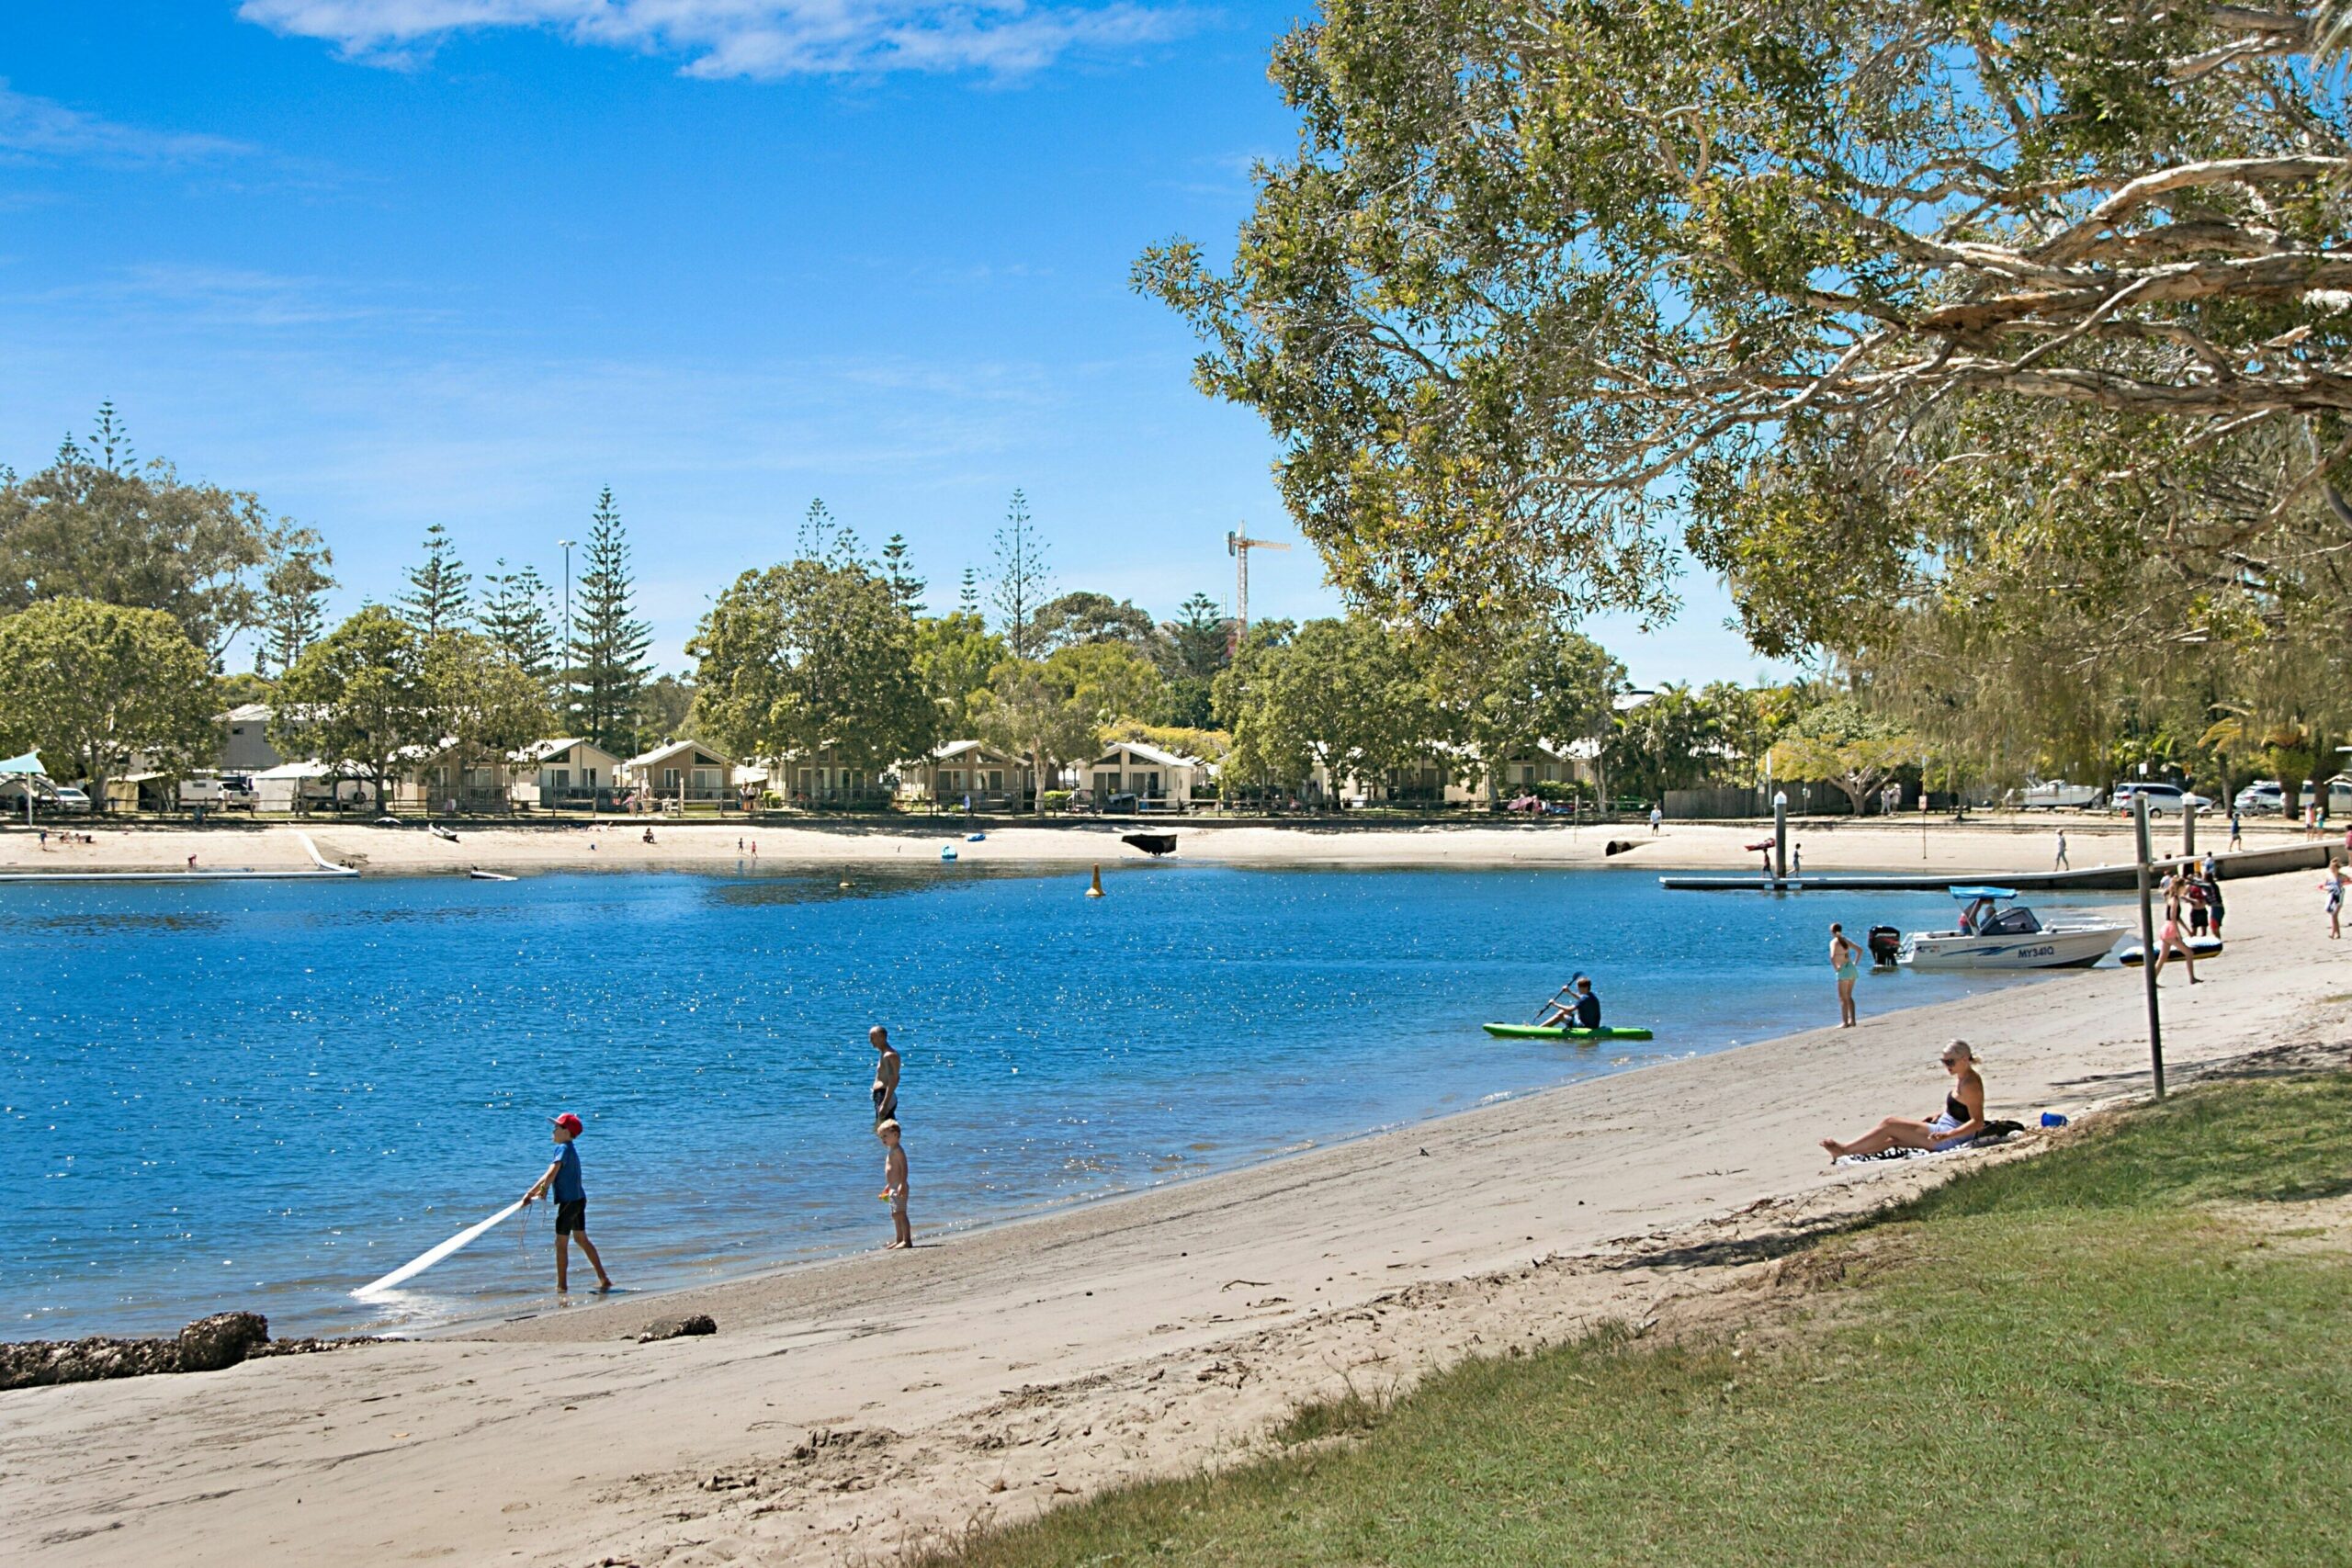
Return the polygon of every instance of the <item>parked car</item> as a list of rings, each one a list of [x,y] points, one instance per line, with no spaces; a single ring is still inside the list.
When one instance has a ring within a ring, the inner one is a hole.
[[[2117,784],[2113,796],[2113,807],[2120,814],[2130,815],[2133,810],[2133,796],[2144,795],[2147,798],[2149,815],[2180,814],[2192,806],[2200,810],[2208,809],[2215,803],[2171,784],[2133,782]]]
[[[2233,809],[2242,815],[2278,814],[2284,811],[2285,795],[2282,783],[2275,780],[2256,780],[2239,791],[2233,801]]]
[[[50,797],[37,804],[42,808],[61,814],[78,815],[90,813],[93,808],[90,797],[81,789],[69,785],[57,785]]]
[[[2033,783],[2022,793],[2021,805],[2023,809],[2096,808],[2101,798],[2100,791],[2094,785],[2071,784],[2062,779]]]

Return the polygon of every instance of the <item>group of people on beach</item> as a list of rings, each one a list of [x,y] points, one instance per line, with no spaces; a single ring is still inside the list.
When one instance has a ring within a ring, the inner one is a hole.
[[[567,1111],[549,1119],[557,1153],[548,1168],[525,1193],[520,1202],[525,1211],[544,1196],[555,1201],[556,1272],[558,1294],[569,1294],[570,1248],[575,1242],[597,1276],[597,1293],[609,1292],[615,1286],[587,1231],[585,1189],[576,1141],[585,1130],[579,1115]],[[894,1234],[885,1251],[913,1247],[908,1204],[910,1190],[908,1157],[901,1143],[898,1093],[903,1062],[882,1024],[871,1027],[868,1038],[877,1055],[871,1089],[876,1136],[884,1145],[884,1186],[877,1197],[890,1204]]]

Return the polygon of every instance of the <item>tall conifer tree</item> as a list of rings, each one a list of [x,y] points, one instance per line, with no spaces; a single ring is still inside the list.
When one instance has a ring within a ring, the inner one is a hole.
[[[910,548],[902,534],[893,533],[882,552],[882,573],[889,585],[895,604],[911,616],[924,614],[925,581],[912,572]]]
[[[441,633],[462,628],[470,617],[469,576],[457,554],[445,525],[436,520],[426,529],[424,561],[405,573],[411,590],[398,601],[407,618],[428,641]]]
[[[644,657],[650,641],[650,626],[634,615],[634,586],[626,536],[609,487],[601,491],[587,543],[584,571],[579,581],[571,660],[575,731],[619,756],[635,753],[637,707],[650,666]]]
[[[487,593],[481,614],[481,630],[513,663],[543,683],[552,680],[559,649],[548,590],[533,567],[526,564],[509,572],[502,557],[494,571],[484,576]]]

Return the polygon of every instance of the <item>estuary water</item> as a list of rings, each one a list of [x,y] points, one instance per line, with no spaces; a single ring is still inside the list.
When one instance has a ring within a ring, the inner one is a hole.
[[[1597,870],[1293,870],[1143,863],[1105,872],[1106,898],[1084,898],[1085,874],[967,865],[909,874],[773,869],[741,875],[579,873],[494,884],[446,878],[0,888],[0,1331],[14,1338],[164,1331],[229,1307],[266,1312],[277,1335],[394,1330],[534,1310],[551,1299],[549,1208],[537,1206],[375,1305],[348,1292],[516,1198],[549,1159],[548,1116],[577,1111],[594,1236],[626,1287],[669,1287],[880,1244],[888,1231],[870,1106],[868,1024],[887,1022],[906,1060],[901,1102],[919,1234],[929,1235],[1235,1166],[1568,1080],[1835,1021],[1826,927],[1945,923],[1951,902],[1938,894],[1668,894],[1649,875]],[[1655,1026],[1657,1040],[1582,1047],[1487,1039],[1481,1021],[1521,1021],[1576,968],[1595,974],[1612,1022]],[[1864,976],[1866,1014],[2018,982],[1905,974]]]

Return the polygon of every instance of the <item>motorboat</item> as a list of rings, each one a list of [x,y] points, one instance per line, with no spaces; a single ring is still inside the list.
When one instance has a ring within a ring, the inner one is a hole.
[[[2090,966],[2106,955],[2127,932],[2123,924],[2094,918],[2045,921],[2016,899],[2014,890],[1985,886],[1958,886],[1950,890],[1964,906],[1956,931],[1909,932],[1903,940],[1899,960],[1917,969],[2023,969]]]

